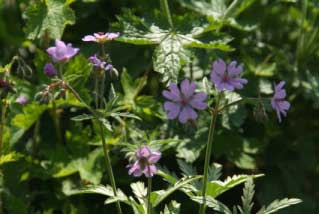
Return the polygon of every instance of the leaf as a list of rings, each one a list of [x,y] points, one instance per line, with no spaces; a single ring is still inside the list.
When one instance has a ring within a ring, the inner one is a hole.
[[[116,18],[120,21],[112,26],[119,30],[121,31],[121,35],[117,40],[117,41],[139,45],[143,45],[158,44],[166,35],[168,31],[167,30],[163,30],[161,29],[153,23],[149,24],[143,19],[141,19],[135,16],[129,11],[125,11],[125,14]]]
[[[175,191],[192,182],[201,178],[203,177],[201,176],[191,176],[189,177],[185,177],[177,181],[174,185],[170,187],[166,190],[156,191],[157,192],[152,192],[152,196],[153,195],[151,203],[152,203],[154,208],[159,205],[162,201]]]
[[[243,196],[241,197],[242,201],[242,209],[240,209],[240,213],[243,214],[251,214],[251,211],[254,203],[252,202],[255,191],[254,190],[255,185],[254,187],[253,179],[250,176],[245,183],[245,185],[243,191]]]
[[[90,120],[96,118],[92,115],[84,114],[82,114],[71,118],[71,120],[75,121],[79,121]]]
[[[92,99],[92,97],[89,93],[88,89],[85,87],[87,82],[89,79],[91,72],[91,67],[87,59],[84,55],[80,54],[78,54],[78,55],[68,62],[63,68],[64,68],[64,72],[63,77],[64,79],[68,80],[71,85],[79,94],[86,103],[90,103]]]
[[[140,79],[138,79],[134,81],[129,73],[124,69],[121,75],[121,82],[124,93],[124,102],[128,104],[133,105],[134,103],[134,99],[139,89]]]
[[[221,171],[222,169],[222,165],[215,163],[213,163],[210,167],[209,165],[208,172],[208,181],[212,181],[217,180],[221,177],[222,173]]]
[[[135,196],[140,199],[144,199],[146,197],[147,193],[147,189],[144,184],[143,182],[135,182],[137,183],[133,183],[130,185]]]
[[[180,208],[181,204],[173,200],[173,202],[172,200],[168,206],[166,204],[164,210],[164,211],[160,213],[163,214],[179,214],[180,212]]]
[[[186,51],[183,47],[180,39],[177,35],[171,34],[164,39],[155,50],[154,54],[153,59],[154,70],[162,74],[163,76],[162,82],[172,81],[176,82],[178,78],[179,71],[180,71],[183,64],[189,60],[189,58]]]
[[[205,43],[196,38],[213,27],[206,26],[197,26],[190,30],[185,35],[181,25],[182,30],[174,29],[162,29],[157,25],[155,21],[148,20],[137,17],[128,12],[127,14],[117,18],[119,22],[113,26],[124,34],[116,41],[140,45],[153,44],[157,44],[153,56],[153,62],[154,70],[162,74],[162,81],[167,82],[172,81],[176,82],[178,78],[180,70],[184,64],[188,63],[190,52],[184,48],[190,47],[212,49],[218,49],[224,51],[230,51],[232,50],[227,44],[231,39],[217,40]]]
[[[224,14],[226,10],[225,0],[211,0],[210,3],[204,1],[192,0],[178,0],[181,4],[183,6],[187,8],[195,11],[201,14],[208,16],[214,17],[214,19],[221,19]]]
[[[48,106],[44,105],[40,105],[36,103],[33,103],[28,105],[23,108],[23,113],[19,114],[16,115],[12,120],[12,124],[24,130],[26,130],[30,128],[39,118],[46,109],[48,109]]]
[[[84,180],[88,181],[91,183],[95,184],[99,184],[101,181],[103,174],[103,172],[101,168],[101,163],[100,166],[98,160],[103,158],[103,151],[100,147],[90,152],[86,158],[82,158],[76,161],[81,179]]]
[[[87,194],[98,194],[110,197],[113,196],[114,196],[114,194],[111,186],[97,185],[89,185],[82,189],[78,190],[71,190],[69,193],[69,195]]]
[[[207,195],[212,197],[215,198],[224,192],[246,181],[250,176],[248,175],[235,175],[231,177],[227,177],[225,181],[212,181],[207,183],[207,188],[206,193]],[[263,174],[252,175],[253,178],[257,178],[263,176]],[[199,191],[198,194],[200,194]]]
[[[15,152],[13,152],[3,155],[0,156],[0,166],[7,163],[12,162],[14,162],[20,159],[23,155]]]
[[[75,15],[72,9],[62,0],[46,0],[44,1],[37,1],[29,6],[25,13],[26,18],[27,22],[26,30],[27,38],[33,40],[37,38],[40,38],[46,34],[47,31],[49,37],[55,39],[60,39],[67,24],[68,25],[73,25],[75,22]]]
[[[181,170],[183,175],[186,176],[192,176],[197,174],[197,173],[196,170],[197,172],[196,168],[189,164],[188,164],[185,162],[179,159],[177,160],[180,170]]]
[[[232,213],[228,207],[222,203],[218,201],[212,197],[211,196],[207,196],[205,202],[206,205],[216,211],[220,213],[228,214],[232,214]],[[203,204],[203,200],[204,201],[202,196],[195,196],[190,198],[192,199],[192,200],[198,203]]]
[[[258,211],[257,214],[268,214],[273,213],[279,210],[302,202],[302,200],[295,198],[287,199],[289,198],[285,198],[281,200],[276,200],[274,201],[269,205],[265,208],[266,207],[262,207],[261,210]]]

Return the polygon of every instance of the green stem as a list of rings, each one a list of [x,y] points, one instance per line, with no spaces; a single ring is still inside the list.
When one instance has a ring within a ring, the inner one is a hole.
[[[54,123],[55,128],[56,132],[57,139],[60,144],[62,143],[62,135],[60,126],[59,117],[58,117],[56,104],[54,98],[52,101],[52,112]]]
[[[203,202],[200,207],[199,213],[202,214],[204,214],[206,210],[206,192],[208,176],[208,170],[210,162],[211,153],[214,136],[214,133],[217,119],[218,113],[218,109],[221,96],[222,95],[218,95],[218,97],[215,106],[212,113],[210,125],[208,138],[206,151],[204,167],[204,172],[203,183],[202,192]]]
[[[104,100],[105,96],[104,98],[105,88],[105,70],[103,70],[101,81],[101,85],[99,97],[100,97],[100,108],[103,108],[104,104]],[[106,60],[107,56],[106,58],[106,52],[104,43],[101,44],[102,54],[102,59],[105,60]]]
[[[61,63],[59,63],[58,71],[58,75],[61,80],[63,79],[63,64]]]
[[[270,98],[243,98],[238,100],[237,100],[233,102],[229,103],[218,109],[218,112],[221,112],[230,107],[234,105],[241,104],[239,103],[250,101],[260,102],[263,101],[269,101],[272,99]]]
[[[40,122],[38,119],[37,122],[35,124],[33,135],[32,153],[34,155],[36,154],[37,150],[37,146],[39,143],[39,136],[40,126]]]
[[[237,0],[234,0],[230,5],[225,12],[223,16],[223,19],[221,20],[224,20],[228,18],[230,14],[232,14],[233,11],[241,1]]]
[[[151,203],[151,199],[152,183],[152,177],[149,177],[148,180],[147,196],[147,214],[151,214],[151,207],[152,209]]]
[[[114,195],[114,196],[118,196],[117,195],[116,185],[113,172],[111,162],[109,155],[109,153],[106,142],[105,143],[104,132],[104,128],[102,123],[100,121],[99,123],[100,129],[102,141],[103,148],[106,165],[107,171],[111,184]],[[118,214],[119,214],[123,213],[121,211],[120,203],[117,201],[116,205],[117,211]]]
[[[97,109],[99,106],[99,89],[98,78],[97,73],[94,78],[95,80],[94,86],[95,96],[95,108]]]
[[[2,99],[0,99],[1,110],[0,131],[0,156],[2,152],[3,142],[3,137],[5,118],[6,113],[7,105],[6,101]]]
[[[167,0],[161,0],[161,5],[164,12],[167,18],[168,22],[170,26],[170,27],[174,29],[174,27],[171,15],[168,4]]]
[[[99,124],[102,141],[103,148],[105,161],[107,169],[107,171],[111,184],[114,196],[117,196],[116,185],[112,168],[110,157],[109,157],[107,145],[105,141],[104,134],[104,128],[102,123],[99,119],[99,117],[98,113],[87,104],[85,102],[75,90],[68,84],[66,86],[70,91],[78,100],[79,101],[85,105],[88,110],[92,113]],[[120,204],[117,200],[116,205],[117,209],[117,213],[120,214],[122,213]]]

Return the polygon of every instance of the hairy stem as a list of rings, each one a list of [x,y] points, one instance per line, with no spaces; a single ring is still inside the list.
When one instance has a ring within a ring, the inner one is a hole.
[[[164,12],[166,17],[167,17],[168,22],[171,28],[175,28],[174,27],[170,11],[167,0],[161,0],[161,4],[163,12]]]
[[[3,142],[3,137],[5,118],[7,106],[7,102],[3,99],[0,99],[1,112],[0,129],[0,156],[2,152]]]
[[[106,165],[107,171],[111,184],[114,195],[114,196],[118,196],[117,195],[116,185],[112,168],[111,161],[110,156],[109,158],[109,153],[107,145],[105,141],[104,135],[104,128],[102,123],[100,122],[99,121],[100,130],[102,141],[103,148]],[[119,214],[123,213],[121,211],[120,203],[117,201],[116,205],[117,211],[118,214]]]
[[[151,207],[152,209],[151,203],[151,199],[152,183],[152,177],[149,177],[148,180],[147,196],[147,214],[151,214]]]
[[[200,207],[199,213],[202,214],[204,214],[206,210],[206,204],[205,206],[206,200],[206,194],[208,175],[208,170],[210,162],[212,146],[214,137],[214,133],[217,119],[218,113],[218,109],[221,96],[222,95],[218,95],[215,107],[212,112],[211,120],[210,125],[208,139],[207,143],[205,159],[204,168],[204,172],[203,183],[202,192],[203,202]]]
[[[103,70],[101,81],[100,94],[99,93],[100,101],[100,108],[103,108],[104,104],[104,100],[105,96],[104,98],[105,88],[105,70]],[[102,52],[102,59],[105,60],[106,60],[107,57],[106,54],[105,46],[102,42],[101,46]]]
[[[62,81],[63,77],[63,64],[61,63],[59,63],[58,68],[58,76]]]
[[[57,139],[58,143],[62,143],[62,136],[60,124],[59,119],[59,117],[57,113],[57,109],[55,100],[53,98],[52,103],[52,114],[54,122],[54,124],[56,132]]]
[[[98,78],[97,73],[94,77],[94,84],[95,100],[95,108],[97,109],[99,106],[99,89]]]
[[[237,0],[234,0],[230,5],[225,12],[223,16],[223,20],[227,19],[233,11],[241,1]]]
[[[66,85],[70,92],[77,98],[79,102],[83,103],[86,107],[94,116],[97,121],[98,121],[100,129],[102,143],[103,147],[105,163],[106,163],[107,171],[111,184],[114,196],[117,196],[116,185],[112,168],[110,157],[109,157],[107,144],[106,144],[104,136],[104,128],[102,123],[99,119],[99,117],[98,113],[87,104],[85,102],[75,90],[68,84]],[[117,200],[116,205],[117,209],[117,213],[120,214],[122,213],[120,204]]]
[[[263,102],[267,101],[267,102],[271,100],[271,98],[241,98],[243,99],[239,99],[233,102],[229,103],[218,109],[218,112],[221,112],[230,107],[234,105],[235,105],[246,102],[252,101],[259,102]]]

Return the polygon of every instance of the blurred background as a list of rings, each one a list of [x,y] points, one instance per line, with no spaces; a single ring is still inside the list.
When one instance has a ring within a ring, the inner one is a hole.
[[[91,102],[92,81],[89,76],[91,68],[85,58],[99,51],[96,44],[82,43],[81,37],[95,32],[120,31],[118,18],[129,14],[144,17],[151,23],[153,14],[160,11],[160,1],[138,0],[47,0],[52,7],[44,8],[37,0],[0,0],[0,65],[3,73],[7,64],[11,63],[11,79],[15,84],[16,94],[10,93],[6,99],[11,102],[4,123],[2,154],[10,154],[0,161],[1,173],[0,191],[1,195],[1,208],[4,213],[112,213],[113,206],[107,207],[103,204],[105,198],[98,195],[67,196],[71,188],[89,184],[107,183],[100,140],[95,130],[95,125],[88,121],[80,122],[72,121],[71,118],[86,111],[72,100],[60,101],[58,111],[61,128],[65,139],[58,145],[53,119],[52,106],[39,104],[33,100],[43,85],[50,81],[43,73],[43,65],[50,60],[44,50],[54,43],[53,36],[59,37],[81,49],[81,53],[66,66],[66,73],[79,75],[83,77],[71,83],[87,101]],[[244,97],[272,96],[273,83],[286,80],[287,99],[292,103],[287,116],[280,124],[270,106],[265,106],[267,116],[258,106],[242,105],[222,115],[219,119],[213,151],[213,160],[223,166],[223,178],[235,174],[251,174],[264,173],[266,176],[256,179],[256,195],[254,199],[256,208],[277,198],[294,197],[302,199],[303,203],[280,212],[293,214],[308,213],[318,213],[319,206],[319,19],[319,2],[314,0],[249,0],[247,8],[239,13],[235,18],[208,33],[207,38],[232,37],[229,45],[234,50],[229,52],[191,48],[191,62],[182,64],[182,75],[188,76],[191,69],[193,78],[200,83],[204,75],[208,77],[213,61],[219,57],[228,61],[236,60],[245,66],[244,76],[249,80],[249,84],[239,94]],[[107,141],[111,146],[121,144],[124,134],[130,143],[156,138],[183,138],[183,142],[168,144],[163,148],[163,157],[160,164],[180,175],[177,159],[181,159],[196,166],[201,174],[204,157],[204,151],[209,123],[208,113],[202,113],[195,127],[190,125],[182,126],[178,123],[166,120],[162,108],[161,90],[167,86],[160,81],[161,75],[153,70],[152,58],[155,45],[134,45],[114,41],[106,47],[115,68],[122,74],[127,72],[131,81],[114,80],[115,89],[121,96],[121,102],[130,106],[143,121],[126,121],[125,126],[116,124],[113,132],[108,134]],[[205,1],[185,0],[170,0],[169,4],[175,22],[190,26],[202,19],[218,23],[218,19],[204,10],[194,7],[194,2],[209,3]],[[129,177],[125,168],[127,162],[120,147],[114,146],[111,153],[115,176],[119,187],[125,191],[129,191],[129,183],[137,179]],[[139,92],[139,97],[134,104],[130,103],[127,94],[135,79],[147,76],[147,83]],[[240,203],[241,186],[223,194],[219,199],[228,205]],[[60,28],[50,31],[55,35],[39,34],[34,26],[49,25],[54,27],[56,23],[50,22],[49,11],[59,18]],[[197,205],[180,192],[173,195],[182,205],[182,213],[197,209]],[[13,101],[21,94],[27,95],[30,104],[22,106]],[[167,185],[155,177],[155,190]],[[107,91],[112,90],[107,84]],[[41,23],[46,18],[46,23]]]

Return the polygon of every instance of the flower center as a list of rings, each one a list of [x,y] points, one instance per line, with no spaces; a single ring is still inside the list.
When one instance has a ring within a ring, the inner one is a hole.
[[[142,170],[144,170],[149,164],[149,162],[147,158],[143,157],[139,159],[139,164]]]
[[[225,73],[222,78],[222,80],[226,82],[227,81],[229,80],[229,76],[225,71]]]

